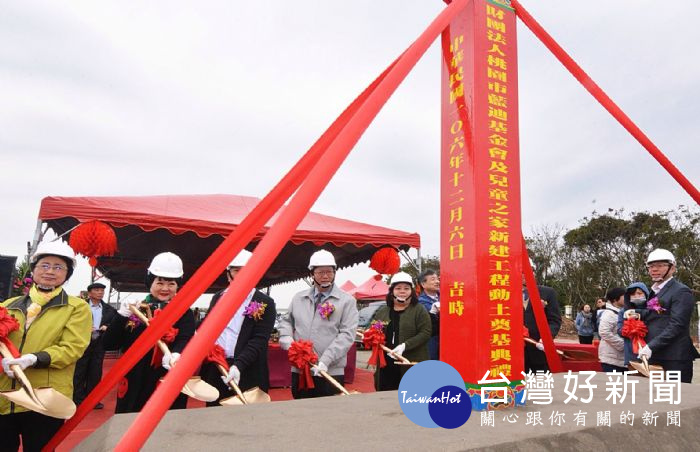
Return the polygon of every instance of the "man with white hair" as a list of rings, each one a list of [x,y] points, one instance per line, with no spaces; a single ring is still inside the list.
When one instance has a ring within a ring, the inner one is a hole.
[[[700,357],[700,355],[693,345],[690,335],[690,321],[695,304],[694,298],[691,290],[685,285],[673,278],[676,268],[676,261],[674,256],[670,251],[663,249],[656,249],[649,254],[646,263],[647,269],[653,283],[649,299],[646,305],[648,312],[644,319],[648,327],[648,333],[646,337],[647,344],[639,352],[639,358],[645,357],[653,364],[659,364],[667,371],[680,371],[682,382],[691,383],[693,375],[693,360]]]

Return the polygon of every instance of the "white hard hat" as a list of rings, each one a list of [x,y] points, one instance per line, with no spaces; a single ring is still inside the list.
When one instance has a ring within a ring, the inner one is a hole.
[[[247,264],[249,260],[252,255],[252,253],[244,249],[242,249],[234,259],[230,263],[227,268],[238,267],[243,267]]]
[[[43,242],[38,245],[36,250],[29,262],[33,264],[36,263],[41,256],[50,255],[64,257],[70,260],[74,269],[77,265],[74,250],[66,243],[61,240],[57,240],[49,242]]]
[[[676,261],[674,255],[669,251],[665,249],[654,249],[649,255],[646,261],[647,265],[653,262],[664,261],[668,262],[675,265]]]
[[[170,252],[165,252],[159,254],[154,257],[148,269],[148,272],[153,275],[165,278],[178,278],[182,277],[184,273],[182,260],[176,255]]]
[[[408,273],[404,272],[399,272],[395,274],[391,278],[390,282],[390,286],[392,286],[398,283],[405,283],[410,284],[413,288],[413,280],[412,278]]]
[[[337,267],[333,254],[328,251],[324,250],[319,250],[312,254],[309,261],[308,269],[311,270],[316,267],[327,266]]]

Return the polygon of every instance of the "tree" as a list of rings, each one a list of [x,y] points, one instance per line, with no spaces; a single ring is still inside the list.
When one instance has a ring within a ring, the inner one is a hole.
[[[427,255],[422,257],[421,256],[422,262],[421,266],[423,271],[430,269],[434,270],[439,273],[440,267],[440,260],[439,256],[431,256]],[[407,263],[401,266],[400,271],[408,273],[418,284],[418,271],[411,263]]]

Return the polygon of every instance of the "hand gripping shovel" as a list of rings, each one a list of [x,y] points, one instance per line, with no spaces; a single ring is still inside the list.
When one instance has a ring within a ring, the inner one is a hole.
[[[643,376],[648,378],[650,374],[650,371],[664,371],[663,367],[659,365],[651,365],[649,364],[646,356],[642,356],[642,361],[641,363],[633,361],[630,361],[629,365],[634,369],[639,372],[639,374]],[[643,347],[641,343],[637,342],[638,349]]]
[[[254,387],[244,392],[242,392],[239,386],[232,380],[228,384],[236,393],[236,395],[223,399],[219,402],[222,406],[228,406],[245,405],[255,403],[264,403],[271,402],[270,396],[258,387]],[[226,376],[228,373],[224,367],[217,364],[218,369],[222,375]]]
[[[68,419],[72,417],[76,411],[76,406],[71,399],[54,389],[50,387],[34,389],[24,373],[20,366],[14,365],[11,368],[22,387],[20,389],[2,392],[0,394],[12,402],[30,410],[44,415],[60,419]],[[0,352],[4,358],[11,358],[13,357],[6,345],[0,341]]]
[[[349,391],[344,387],[335,379],[329,374],[326,371],[320,370],[320,374],[327,380],[332,384],[339,390],[340,390],[342,395],[361,394],[357,391]],[[312,369],[318,369],[318,366],[314,365],[315,364],[310,364]]]
[[[185,384],[181,391],[184,394],[197,400],[208,402],[214,401],[219,397],[219,393],[217,389],[204,381],[200,377],[191,377]],[[149,326],[149,320],[137,307],[132,305],[130,309],[145,325]],[[158,340],[157,345],[164,355],[169,355],[170,351],[167,346],[162,340]]]
[[[406,358],[404,356],[394,352],[389,348],[383,344],[379,344],[383,351],[384,351],[388,354],[396,359],[395,365],[410,366],[417,364],[417,362],[412,362]],[[361,337],[365,337],[362,331],[357,331],[356,334]]]

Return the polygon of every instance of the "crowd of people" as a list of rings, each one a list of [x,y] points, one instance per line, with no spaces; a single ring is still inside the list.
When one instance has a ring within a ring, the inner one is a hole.
[[[144,278],[148,294],[144,300],[127,299],[116,309],[103,302],[105,286],[99,282],[87,286],[87,300],[69,296],[63,288],[76,266],[74,251],[62,241],[40,243],[30,260],[34,284],[27,295],[6,300],[1,305],[21,326],[6,337],[17,347],[17,356],[3,358],[0,391],[16,388],[14,370],[21,369],[32,384],[51,387],[80,404],[101,380],[105,350],[126,350],[139,338],[151,320],[174,298],[184,281],[182,258],[168,251],[153,257]],[[690,319],[695,303],[691,290],[673,277],[676,270],[676,260],[668,250],[655,249],[646,261],[652,289],[637,281],[624,288],[611,288],[594,311],[586,304],[575,318],[581,343],[591,343],[595,334],[600,335],[599,356],[604,371],[626,371],[630,362],[643,358],[668,370],[680,370],[682,382],[692,381],[694,359],[700,357],[689,336]],[[347,356],[357,334],[358,314],[355,299],[335,284],[337,265],[333,254],[323,249],[312,254],[307,265],[311,287],[295,295],[279,326],[279,346],[286,350],[301,341],[310,341],[317,359],[312,365],[312,385],[301,384],[301,369],[292,365],[291,393],[295,399],[336,395],[340,389],[329,381],[328,375],[343,386]],[[418,362],[439,358],[440,284],[438,273],[428,269],[415,279],[401,271],[391,277],[385,305],[376,311],[371,322],[382,330],[384,365],[375,367],[375,390],[396,390],[407,368],[398,361]],[[205,360],[199,371],[201,378],[219,391],[219,398],[207,404],[213,406],[234,395],[231,382],[243,391],[257,387],[264,392],[269,390],[268,344],[276,318],[275,300],[258,290],[252,289],[215,342],[223,352],[226,366]],[[145,354],[118,385],[116,413],[140,412],[161,379],[176,363],[189,340],[194,336],[198,322],[191,310],[185,311],[162,340],[168,345]],[[27,410],[0,397],[0,429],[8,450],[17,450],[21,439],[24,450],[40,450],[62,425],[62,420]],[[549,369],[529,292],[523,282],[523,320],[527,339],[524,352],[526,372]],[[551,287],[537,286],[552,338],[558,334],[562,321],[557,295]],[[641,319],[647,327],[646,345],[637,347],[621,334],[622,326],[627,318]],[[225,270],[230,282],[247,263],[252,253],[242,250]],[[179,394],[170,409],[186,408],[186,395]],[[210,313],[227,289],[215,294],[206,313]]]

